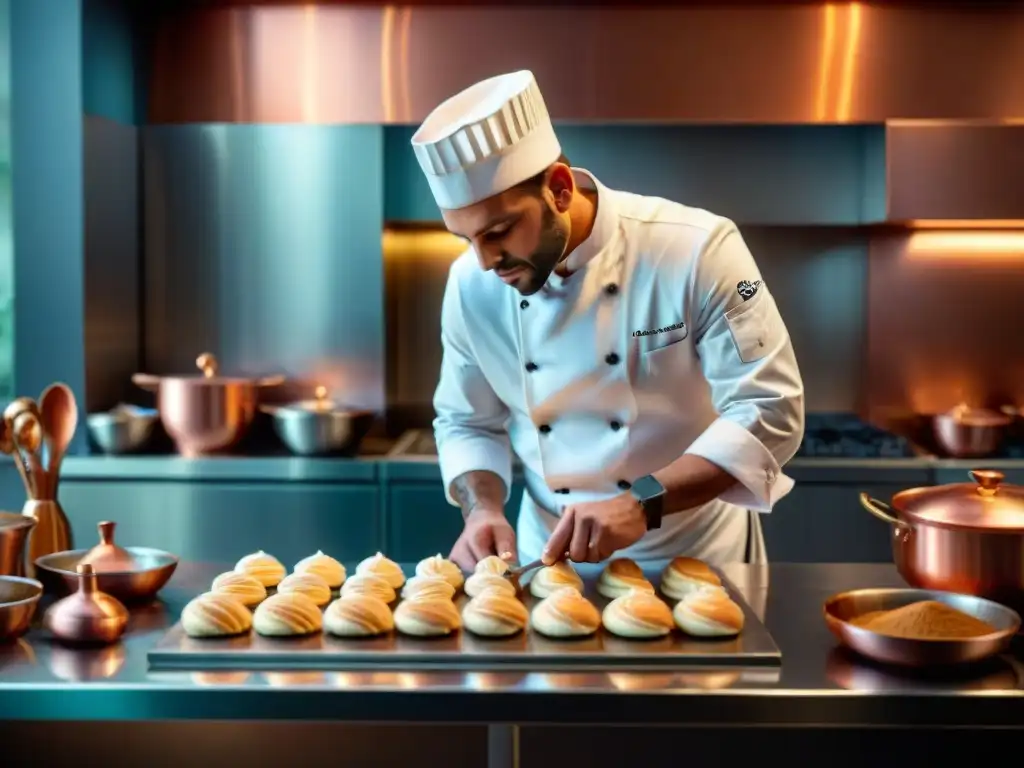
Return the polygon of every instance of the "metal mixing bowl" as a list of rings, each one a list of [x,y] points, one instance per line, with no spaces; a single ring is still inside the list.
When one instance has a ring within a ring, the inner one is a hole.
[[[40,582],[29,578],[13,576],[0,576],[0,641],[12,641],[24,634],[29,628],[44,590]]]
[[[178,565],[179,557],[157,549],[141,547],[124,547],[135,559],[136,569],[124,571],[96,573],[98,589],[124,602],[138,602],[151,599],[166,585]],[[79,579],[76,569],[78,563],[91,549],[80,549],[51,554],[37,558],[35,562],[36,574],[48,593],[68,593],[78,589]]]
[[[103,453],[116,455],[130,453],[141,449],[152,435],[158,419],[157,410],[126,406],[120,406],[108,412],[92,414],[87,417],[88,432],[92,440]]]
[[[293,453],[305,456],[328,455],[355,455],[362,441],[372,426],[375,416],[374,411],[340,409],[320,410],[298,407],[266,407],[261,409],[273,416],[275,430],[282,441]]]

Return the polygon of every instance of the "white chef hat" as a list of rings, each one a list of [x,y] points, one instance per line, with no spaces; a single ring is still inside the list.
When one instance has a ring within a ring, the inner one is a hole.
[[[418,161],[427,178],[438,207],[445,209],[463,208],[506,190],[539,174],[561,157],[561,149],[540,91],[532,72],[523,70],[481,81],[445,101],[431,112],[413,136],[411,142]]]

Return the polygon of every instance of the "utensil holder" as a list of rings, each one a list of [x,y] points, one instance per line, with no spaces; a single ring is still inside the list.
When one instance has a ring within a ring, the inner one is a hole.
[[[35,578],[35,560],[40,557],[72,549],[72,540],[69,522],[59,503],[54,500],[39,500],[29,499],[24,506],[22,514],[37,521],[29,534],[25,558],[25,573],[30,578]]]

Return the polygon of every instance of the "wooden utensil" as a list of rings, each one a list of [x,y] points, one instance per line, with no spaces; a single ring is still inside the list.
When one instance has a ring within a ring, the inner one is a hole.
[[[13,426],[4,419],[0,418],[0,452],[7,455],[11,456],[13,460],[24,485],[26,493],[30,498],[33,494],[32,489],[26,465],[20,452],[14,443],[13,436]]]
[[[77,428],[78,411],[73,392],[65,383],[55,383],[46,389],[40,397],[40,411],[42,426],[48,457],[44,481],[45,487],[44,491],[46,498],[56,499],[59,482],[59,473],[62,460]]]
[[[31,498],[39,498],[42,491],[41,485],[44,481],[42,466],[39,460],[38,451],[42,443],[42,429],[40,423],[38,406],[31,398],[21,397],[11,402],[4,411],[3,418],[16,454],[24,461],[28,480],[28,493]]]

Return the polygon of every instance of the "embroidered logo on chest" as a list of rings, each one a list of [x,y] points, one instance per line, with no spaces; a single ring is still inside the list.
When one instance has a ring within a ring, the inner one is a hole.
[[[762,284],[761,280],[754,281],[742,280],[737,285],[737,291],[743,299],[745,301],[751,299],[757,292]]]

